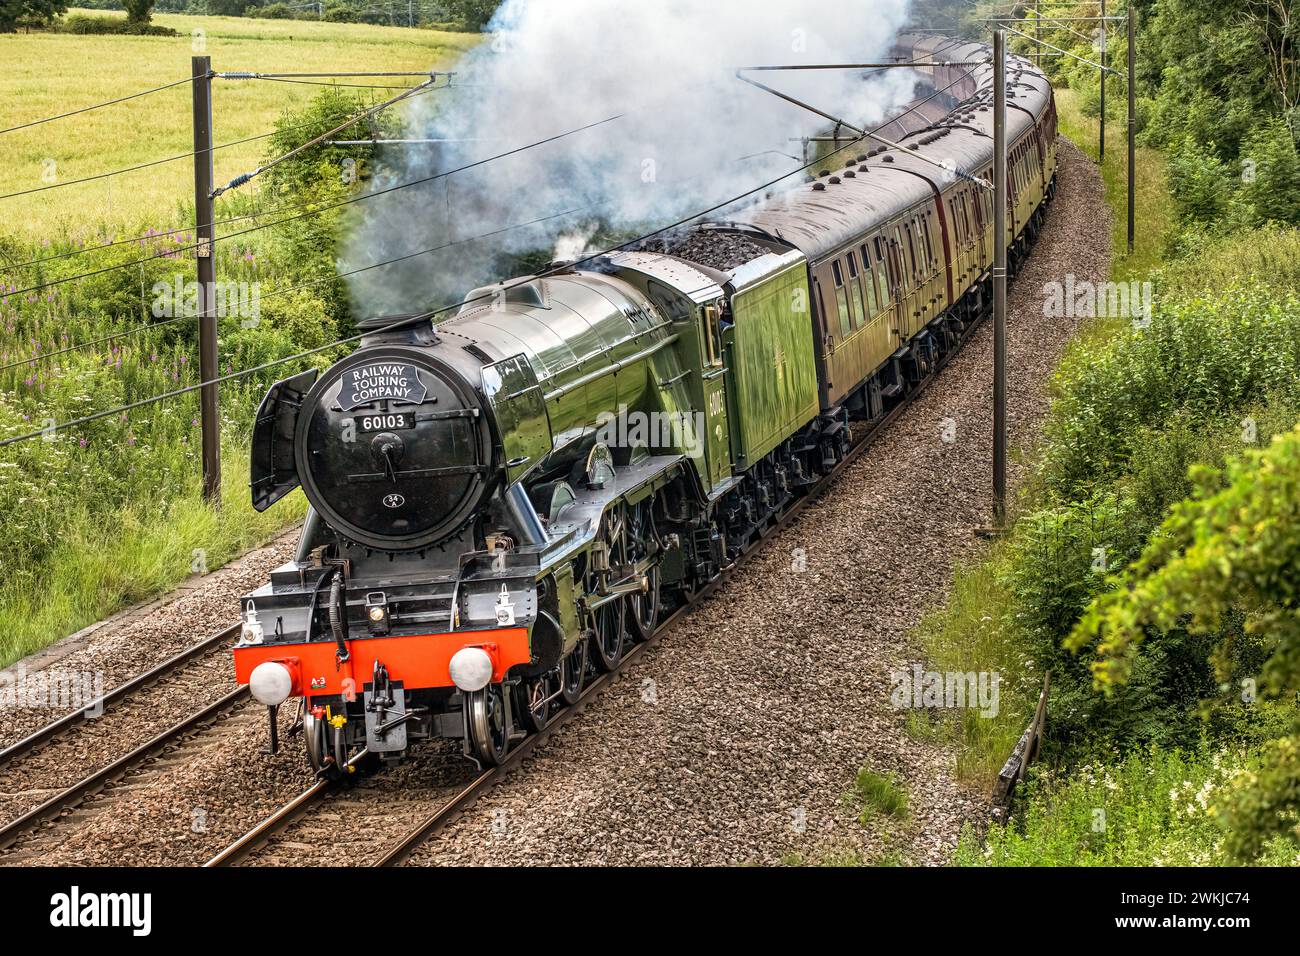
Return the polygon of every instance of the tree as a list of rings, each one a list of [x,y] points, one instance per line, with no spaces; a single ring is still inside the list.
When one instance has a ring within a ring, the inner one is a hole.
[[[62,0],[0,0],[0,32],[14,32],[19,24],[46,24],[67,11],[67,3]]]
[[[123,4],[127,14],[127,20],[129,24],[140,26],[151,22],[151,14],[155,0],[123,0]]]
[[[480,31],[488,24],[500,4],[500,0],[444,0],[442,5],[448,15],[455,21],[461,24],[469,30]]]
[[[1116,588],[1095,599],[1066,642],[1073,651],[1094,645],[1098,656],[1092,666],[1095,685],[1108,692],[1128,681],[1148,635],[1184,627],[1189,633],[1221,636],[1210,658],[1225,686],[1232,676],[1233,641],[1248,640],[1260,643],[1268,655],[1258,676],[1258,692],[1265,697],[1293,697],[1300,686],[1300,425],[1262,450],[1251,450],[1222,469],[1194,468],[1195,493],[1175,507],[1139,558],[1118,577]],[[1300,724],[1291,736],[1274,742],[1261,772],[1243,776],[1223,814],[1229,826],[1227,848],[1240,859],[1256,858],[1269,838],[1281,834],[1300,841]],[[1231,615],[1245,614],[1244,634],[1225,626]],[[1254,683],[1243,687],[1243,699],[1253,699]]]
[[[208,0],[206,9],[209,15],[218,16],[243,16],[252,13],[251,9],[254,5],[248,0]]]

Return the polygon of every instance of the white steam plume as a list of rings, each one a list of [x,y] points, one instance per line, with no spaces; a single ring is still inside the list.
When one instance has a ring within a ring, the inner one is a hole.
[[[451,88],[414,97],[407,111],[408,135],[450,141],[388,149],[371,186],[376,189],[433,175],[618,114],[620,119],[480,167],[357,203],[340,265],[342,272],[453,242],[440,252],[360,273],[350,279],[354,306],[359,315],[429,310],[455,301],[473,286],[502,278],[500,254],[557,247],[571,255],[599,230],[633,232],[659,228],[798,168],[800,147],[789,139],[826,132],[827,121],[742,82],[734,74],[738,67],[763,64],[874,62],[888,56],[894,36],[907,19],[908,0],[506,0],[489,26],[495,33],[460,62]],[[908,70],[886,70],[867,79],[855,71],[770,72],[755,78],[857,125],[872,125],[912,98],[917,75]],[[500,233],[508,227],[550,216],[546,221]]]

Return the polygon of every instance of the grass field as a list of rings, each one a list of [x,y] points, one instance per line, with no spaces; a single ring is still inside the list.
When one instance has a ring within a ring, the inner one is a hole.
[[[1107,125],[1106,158],[1101,168],[1106,199],[1114,213],[1112,278],[1118,281],[1142,276],[1163,263],[1166,241],[1172,226],[1173,208],[1168,186],[1164,157],[1158,150],[1139,144],[1135,151],[1136,166],[1135,187],[1135,242],[1132,254],[1127,251],[1127,132],[1125,123],[1111,118]],[[1079,106],[1079,93],[1073,89],[1056,89],[1060,131],[1087,155],[1096,160],[1098,154],[1099,124],[1097,118],[1084,115]]]
[[[182,34],[176,37],[91,36],[45,33],[0,35],[0,102],[5,106],[1,129],[162,85],[190,76],[192,54],[210,55],[214,70],[270,72],[445,70],[480,38],[476,35],[353,24],[157,14],[153,20]],[[0,196],[47,185],[50,172],[61,182],[190,152],[192,145],[190,87],[185,84],[148,96],[0,136]],[[183,221],[176,211],[192,198],[192,162],[187,158],[127,174],[0,201],[0,232],[38,238],[45,234],[77,233],[82,223],[138,221],[141,216]],[[214,83],[214,131],[218,144],[269,132],[284,109],[302,105],[319,90],[319,86],[262,80],[226,81]],[[266,149],[264,140],[216,151],[214,164],[219,184],[254,167]],[[410,82],[398,78],[350,81],[383,85]],[[384,90],[367,90],[377,101],[394,94]]]

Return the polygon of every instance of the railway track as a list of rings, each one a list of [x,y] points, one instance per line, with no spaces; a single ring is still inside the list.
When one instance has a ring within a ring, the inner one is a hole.
[[[165,692],[172,680],[183,679],[189,669],[198,670],[217,659],[225,666],[223,653],[239,632],[239,624],[217,632],[120,685],[82,709],[66,714],[0,751],[0,769],[8,780],[22,779],[25,764],[39,762],[48,752],[67,746],[70,762],[85,762],[85,750],[76,748],[101,720],[119,720],[153,708],[163,708],[167,705]],[[8,848],[43,822],[59,816],[128,773],[175,742],[249,698],[247,686],[237,688],[143,739],[124,728],[122,747],[107,747],[93,770],[69,784],[51,788],[36,785],[27,791],[43,794],[52,788],[55,792],[0,824],[0,849]],[[164,692],[162,700],[149,702],[138,698],[156,690]],[[30,771],[36,784],[43,771]],[[92,722],[90,713],[103,715]]]
[[[420,847],[457,818],[488,791],[522,765],[535,749],[584,711],[606,690],[610,688],[639,658],[671,632],[676,625],[761,550],[766,539],[789,524],[809,505],[818,500],[849,464],[870,447],[875,437],[899,416],[924,392],[962,348],[980,323],[976,321],[965,330],[958,346],[946,354],[931,375],[916,386],[901,403],[855,439],[844,459],[831,472],[781,514],[773,518],[735,563],[696,594],[693,600],[672,612],[649,639],[631,646],[616,669],[593,680],[575,703],[558,712],[541,732],[530,735],[517,745],[502,764],[477,773],[462,786],[453,789],[433,810],[368,862],[374,866],[401,866]],[[312,785],[208,861],[204,866],[217,867],[241,864],[255,865],[256,855],[274,841],[276,837],[322,804],[343,785],[323,780]],[[364,752],[353,758],[352,764],[362,760]]]

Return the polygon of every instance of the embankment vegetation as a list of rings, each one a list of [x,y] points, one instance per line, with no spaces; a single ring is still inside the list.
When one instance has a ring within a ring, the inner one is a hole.
[[[1047,746],[1007,825],[966,832],[955,858],[961,865],[1298,863],[1300,855],[1300,445],[1300,182],[1293,119],[1297,78],[1270,68],[1266,50],[1293,41],[1276,16],[1291,3],[1210,6],[1177,0],[1140,5],[1138,203],[1139,242],[1132,257],[1118,243],[1114,277],[1151,282],[1154,307],[1149,315],[1098,317],[1070,348],[1054,378],[1052,409],[1041,442],[1030,450],[1034,473],[1017,500],[1009,533],[982,559],[959,570],[951,602],[925,620],[919,635],[939,670],[995,670],[1004,676],[999,717],[952,717],[947,726],[959,750],[959,772],[974,785],[987,788],[1030,716],[1045,670],[1053,672]],[[1094,154],[1099,100],[1095,70],[1061,58],[1043,61],[1061,90],[1062,130]],[[1103,175],[1119,230],[1124,220],[1123,82],[1108,82],[1108,146]],[[1090,45],[1045,21],[1043,37],[1086,58],[1097,55]],[[1110,63],[1124,62],[1121,36],[1110,39]]]

